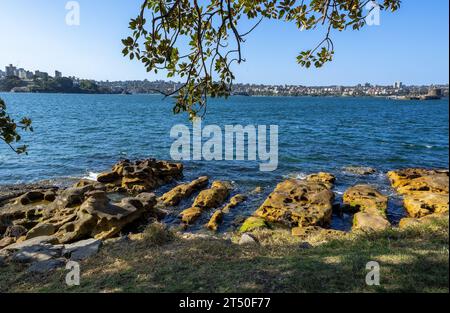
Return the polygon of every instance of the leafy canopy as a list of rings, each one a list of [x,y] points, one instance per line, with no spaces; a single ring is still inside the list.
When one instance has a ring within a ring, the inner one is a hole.
[[[231,64],[245,61],[241,48],[246,36],[265,18],[294,23],[301,30],[309,30],[321,26],[325,31],[325,35],[315,48],[298,53],[297,61],[300,65],[307,68],[311,66],[320,67],[333,58],[334,49],[331,34],[332,30],[342,31],[348,29],[358,30],[366,25],[366,16],[374,9],[396,11],[400,5],[400,0],[363,1],[359,0],[313,0],[307,1],[285,0],[213,0],[207,1],[193,0],[144,0],[138,16],[130,21],[129,27],[133,33],[127,38],[122,40],[124,45],[123,54],[132,60],[136,59],[143,63],[148,72],[156,73],[160,70],[164,70],[168,77],[180,77],[184,82],[172,92],[164,95],[175,97],[174,113],[187,111],[192,118],[200,112],[206,112],[207,97],[229,96],[234,77]],[[255,20],[254,27],[243,32],[239,30],[240,20]],[[372,3],[370,12],[363,10],[370,1]]]
[[[21,141],[21,137],[19,133],[20,130],[25,131],[33,131],[31,124],[31,120],[28,118],[23,118],[17,123],[7,114],[6,109],[6,105],[4,101],[0,98],[0,140],[4,141],[12,150],[18,154],[27,153],[27,146],[25,145],[14,147],[13,144]]]

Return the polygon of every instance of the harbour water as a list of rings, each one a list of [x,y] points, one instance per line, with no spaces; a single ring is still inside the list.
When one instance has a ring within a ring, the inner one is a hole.
[[[359,183],[375,184],[381,191],[391,196],[389,207],[389,217],[394,224],[404,213],[401,207],[401,201],[389,186],[385,174],[388,170],[411,167],[448,168],[449,158],[449,106],[448,99],[432,101],[398,101],[381,98],[259,97],[234,96],[227,99],[211,99],[208,105],[208,112],[202,123],[219,125],[222,129],[227,125],[279,125],[279,162],[277,170],[272,172],[259,172],[259,161],[185,161],[184,180],[191,180],[201,175],[232,181],[236,192],[246,193],[258,186],[265,188],[263,193],[253,197],[226,218],[223,228],[231,227],[236,217],[249,215],[258,207],[275,185],[286,177],[303,177],[308,174],[320,171],[329,172],[337,176],[335,191],[338,199],[349,186]],[[159,95],[84,95],[52,94],[0,94],[8,106],[8,111],[17,119],[25,115],[33,119],[34,133],[24,136],[24,142],[29,144],[29,155],[16,156],[6,145],[0,145],[0,185],[7,185],[49,180],[56,184],[63,184],[82,177],[95,177],[95,173],[108,169],[121,158],[135,159],[152,157],[160,159],[170,159],[170,148],[173,142],[170,136],[170,130],[176,123],[190,125],[186,115],[172,115],[172,99],[163,100]],[[343,168],[351,165],[373,167],[378,171],[374,174],[362,176],[346,172]],[[351,216],[341,215],[337,211],[332,223],[334,228],[347,229],[350,225]],[[167,222],[177,219],[174,214]]]

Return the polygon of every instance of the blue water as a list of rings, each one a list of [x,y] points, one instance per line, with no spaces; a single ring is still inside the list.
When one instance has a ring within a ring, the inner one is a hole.
[[[372,183],[388,194],[394,195],[384,175],[387,170],[409,167],[429,167],[448,168],[449,156],[449,139],[448,99],[433,101],[396,101],[379,98],[263,97],[235,97],[226,100],[218,99],[209,102],[207,115],[202,124],[218,124],[223,130],[225,125],[232,124],[279,125],[279,166],[275,172],[259,172],[259,161],[217,161],[185,162],[185,180],[206,174],[213,179],[224,179],[233,181],[237,192],[246,192],[258,186],[265,187],[265,193],[249,200],[239,213],[245,215],[254,210],[279,181],[288,176],[300,177],[318,171],[327,171],[335,174],[338,178],[336,189],[338,195],[351,185],[357,183]],[[6,146],[0,144],[0,185],[30,182],[46,179],[59,179],[67,177],[80,177],[107,169],[121,158],[133,159],[151,157],[162,159],[170,159],[169,149],[173,141],[169,135],[172,126],[179,123],[189,125],[185,115],[173,116],[171,100],[154,95],[76,95],[54,94],[4,94],[0,95],[6,102],[10,113],[17,118],[25,115],[32,118],[35,132],[23,139],[30,145],[28,156],[17,156]],[[349,165],[368,166],[378,169],[378,174],[364,177],[344,173],[341,168]],[[395,222],[403,213],[395,195],[390,205],[390,217]],[[342,216],[333,220],[336,226],[345,228],[350,217]]]

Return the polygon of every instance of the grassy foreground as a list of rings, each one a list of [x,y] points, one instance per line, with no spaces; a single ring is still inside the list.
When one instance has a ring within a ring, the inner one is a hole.
[[[436,221],[429,225],[403,230],[395,229],[380,233],[362,234],[320,243],[320,239],[309,248],[284,231],[271,232],[267,231],[258,233],[262,245],[241,246],[226,240],[209,238],[195,238],[191,239],[171,238],[156,231],[132,240],[105,245],[98,255],[81,263],[81,286],[67,287],[65,281],[66,270],[62,269],[46,275],[30,275],[19,265],[11,265],[0,269],[0,292],[449,292],[449,264],[448,219]],[[370,261],[377,261],[380,265],[380,286],[367,286],[365,282],[366,264]]]

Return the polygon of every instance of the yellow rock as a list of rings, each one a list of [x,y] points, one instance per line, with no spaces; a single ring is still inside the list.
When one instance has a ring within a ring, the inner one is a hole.
[[[445,213],[449,211],[449,199],[448,195],[444,194],[440,194],[424,192],[415,192],[404,196],[404,206],[406,210],[410,216],[418,218],[434,213]]]
[[[192,207],[185,210],[180,213],[182,221],[187,224],[191,224],[201,216],[202,212],[203,212],[201,208],[197,207]]]
[[[222,210],[218,210],[214,212],[214,213],[206,226],[209,229],[216,232],[223,218],[223,214]]]
[[[377,214],[372,214],[363,212],[359,212],[354,215],[353,221],[353,225],[352,230],[375,231],[381,231],[387,229],[391,226],[388,220],[382,216]]]
[[[332,214],[332,207],[334,195],[325,184],[317,182],[292,179],[289,179],[278,184],[274,191],[268,197],[260,207],[253,215],[261,217],[270,222],[276,222],[285,224],[291,227],[300,226],[326,226],[330,223]]]
[[[194,192],[201,189],[205,188],[207,186],[209,178],[205,176],[203,176],[189,183],[179,185],[163,195],[159,199],[164,205],[169,206],[174,206],[179,204],[181,200],[190,196]]]
[[[348,206],[355,211],[360,211],[375,214],[380,214],[384,217],[387,209],[388,197],[382,194],[377,190],[373,187],[369,185],[356,185],[346,190],[343,196],[343,203]]]
[[[229,202],[222,210],[224,213],[228,213],[229,211],[237,206],[241,203],[245,201],[247,198],[245,195],[239,194],[232,197]]]

